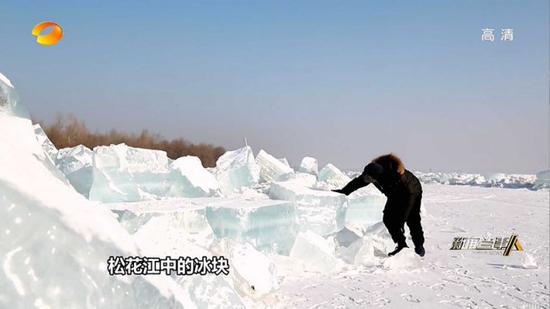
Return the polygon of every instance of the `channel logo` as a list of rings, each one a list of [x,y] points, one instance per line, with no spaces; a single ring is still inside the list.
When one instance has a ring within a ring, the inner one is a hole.
[[[57,23],[50,21],[46,21],[39,23],[33,27],[32,31],[32,35],[37,37],[36,42],[42,45],[53,45],[57,43],[61,39],[63,35],[63,31],[61,27]],[[51,28],[51,30],[48,34],[41,35],[42,31],[48,29]]]

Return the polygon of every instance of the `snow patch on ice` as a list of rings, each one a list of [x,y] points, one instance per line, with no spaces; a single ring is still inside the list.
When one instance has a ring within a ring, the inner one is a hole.
[[[299,167],[299,171],[305,173],[316,175],[318,174],[318,162],[316,158],[305,156],[302,160]]]
[[[219,190],[219,185],[215,177],[203,167],[199,158],[192,156],[184,156],[186,157],[181,157],[171,163],[170,168],[171,168],[172,186],[170,190],[170,195],[174,196],[195,197],[212,196]]]
[[[288,165],[288,163],[286,164],[277,159],[263,150],[261,150],[256,157],[256,163],[259,167],[260,171],[260,178],[262,181],[269,182],[280,180],[286,177],[294,172]]]
[[[352,179],[346,175],[334,165],[329,163],[319,172],[318,180],[319,182],[318,187],[321,187],[325,189],[338,189],[344,187]]]

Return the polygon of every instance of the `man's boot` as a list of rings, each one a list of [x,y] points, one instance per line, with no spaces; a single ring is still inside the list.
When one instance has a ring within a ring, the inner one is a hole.
[[[421,244],[420,246],[416,246],[415,249],[416,254],[417,254],[421,257],[423,257],[425,254],[425,250],[423,246]]]
[[[403,244],[398,244],[394,251],[393,251],[389,253],[388,252],[388,256],[393,256],[400,252],[403,248],[408,248],[407,244],[405,243]]]

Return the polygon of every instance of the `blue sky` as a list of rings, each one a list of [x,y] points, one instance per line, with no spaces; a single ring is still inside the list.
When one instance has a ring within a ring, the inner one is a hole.
[[[184,137],[192,141],[219,144],[229,149],[241,146],[245,137],[257,152],[261,147],[278,157],[286,156],[296,165],[305,154],[318,157],[321,164],[331,162],[342,168],[359,168],[379,153],[395,151],[410,168],[424,170],[534,173],[548,167],[549,1],[381,1],[157,1],[89,1],[78,3],[56,1],[36,2],[0,1],[0,70],[13,81],[21,97],[35,118],[50,121],[59,113],[71,113],[84,120],[92,129],[138,131],[145,127],[169,137]],[[49,47],[38,45],[30,33],[34,24],[46,20],[56,21],[64,28],[64,37],[59,44]],[[481,42],[481,28],[495,28],[495,42]],[[514,28],[514,42],[501,42],[500,28]]]

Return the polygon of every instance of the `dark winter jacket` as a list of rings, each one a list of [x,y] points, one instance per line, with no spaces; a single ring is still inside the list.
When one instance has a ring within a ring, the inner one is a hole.
[[[378,157],[366,166],[362,174],[354,179],[342,189],[335,191],[348,195],[360,188],[372,183],[384,194],[389,198],[398,198],[413,195],[422,194],[422,188],[420,182],[410,171],[406,170],[401,160],[395,154],[389,154]]]

